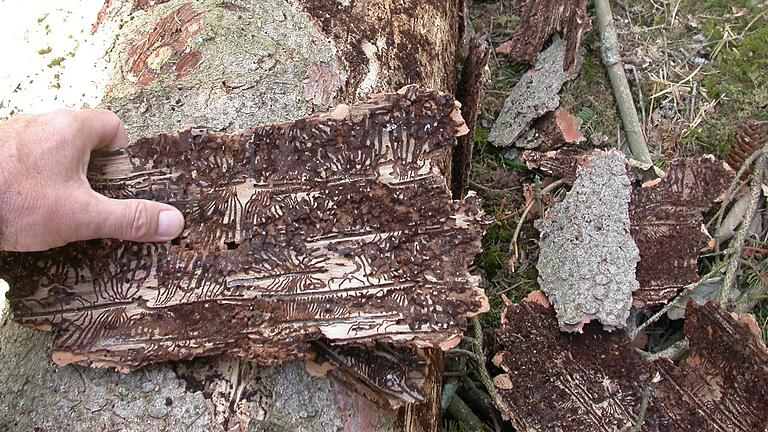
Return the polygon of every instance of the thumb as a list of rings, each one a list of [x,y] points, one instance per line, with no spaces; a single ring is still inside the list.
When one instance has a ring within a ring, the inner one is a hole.
[[[84,215],[88,219],[79,225],[88,231],[82,233],[82,239],[106,238],[114,238],[127,241],[146,242],[163,242],[171,240],[181,234],[184,224],[184,218],[181,212],[172,206],[147,200],[131,199],[120,200],[109,198],[94,192],[91,207]]]

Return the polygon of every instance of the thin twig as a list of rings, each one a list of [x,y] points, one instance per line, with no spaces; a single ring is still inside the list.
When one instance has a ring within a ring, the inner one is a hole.
[[[652,392],[650,388],[646,388],[643,393],[643,397],[641,401],[638,417],[635,424],[628,432],[639,432],[644,424],[647,407],[651,396]]]
[[[751,225],[756,213],[762,192],[762,181],[766,163],[764,154],[765,148],[755,163],[755,168],[752,174],[751,178],[750,199],[747,212],[736,235],[730,244],[731,254],[728,264],[722,289],[720,299],[720,304],[725,305],[729,298],[731,290],[735,282],[736,276],[736,272],[739,266],[739,258],[741,257],[745,241],[749,233]]]
[[[678,359],[689,350],[689,343],[687,339],[683,339],[674,343],[662,351],[654,353],[650,353],[640,350],[640,353],[647,361],[652,362],[662,358],[665,358],[673,361]]]
[[[501,194],[508,194],[512,193],[512,190],[497,189],[486,186],[476,182],[472,180],[469,180],[469,185],[477,189],[487,192]]]
[[[603,61],[608,71],[609,77],[613,88],[616,101],[622,121],[631,153],[635,159],[649,165],[653,164],[643,133],[623,66],[618,48],[618,38],[611,12],[609,0],[594,0],[595,10],[602,42],[601,46]]]
[[[534,204],[534,200],[530,200],[527,204],[519,220],[512,237],[509,248],[510,253],[514,253],[515,258],[517,258],[519,254],[519,251],[517,247],[517,240],[523,224],[528,214],[531,210]],[[541,196],[551,193],[555,189],[564,183],[564,179],[560,179],[543,188],[540,193]]]

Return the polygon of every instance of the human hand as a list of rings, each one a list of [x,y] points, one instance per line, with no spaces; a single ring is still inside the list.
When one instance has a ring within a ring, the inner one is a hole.
[[[41,251],[76,241],[100,238],[112,238],[143,242],[155,242],[168,241],[179,235],[184,225],[184,218],[178,210],[170,205],[144,200],[118,200],[107,198],[91,189],[86,176],[91,151],[97,149],[116,149],[128,145],[128,140],[123,124],[115,114],[106,110],[88,110],[78,111],[60,110],[51,113],[36,115],[18,115],[0,124],[0,250],[21,251]]]

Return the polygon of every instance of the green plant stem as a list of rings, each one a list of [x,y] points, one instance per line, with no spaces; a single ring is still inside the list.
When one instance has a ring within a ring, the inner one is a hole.
[[[595,10],[602,42],[601,47],[603,62],[607,70],[614,92],[615,99],[617,104],[627,138],[629,148],[634,158],[644,164],[652,165],[652,161],[629,86],[618,48],[618,38],[611,11],[609,0],[594,0]]]

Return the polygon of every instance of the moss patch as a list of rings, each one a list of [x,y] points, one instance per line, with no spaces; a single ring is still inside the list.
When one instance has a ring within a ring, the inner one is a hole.
[[[687,13],[697,14],[702,20],[703,32],[714,55],[702,70],[701,85],[710,99],[720,101],[715,110],[698,129],[693,130],[688,139],[688,144],[702,147],[705,151],[716,152],[722,156],[726,154],[735,135],[742,122],[749,118],[768,121],[768,111],[764,108],[768,101],[768,80],[765,75],[768,70],[768,20],[765,13],[766,6],[749,0],[726,1],[720,0],[687,0],[681,8],[685,8]]]

